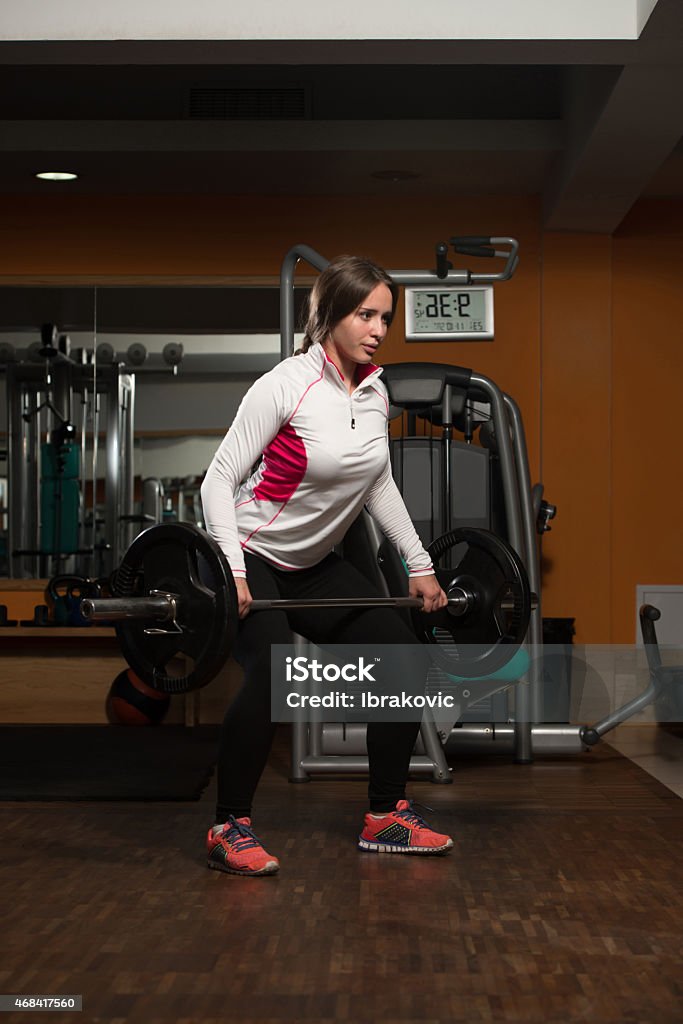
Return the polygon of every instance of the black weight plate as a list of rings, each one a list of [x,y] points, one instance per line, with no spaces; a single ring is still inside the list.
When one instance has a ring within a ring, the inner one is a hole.
[[[419,634],[430,644],[434,645],[433,655],[440,668],[448,673],[469,678],[488,677],[505,666],[523,643],[528,629],[531,610],[531,596],[527,574],[522,561],[512,548],[491,532],[472,528],[462,528],[450,532],[435,540],[428,549],[441,587],[447,594],[451,588],[462,588],[473,595],[472,605],[464,615],[456,616],[447,608],[434,613],[415,612],[415,623]],[[439,567],[437,563],[457,547],[466,545],[466,550],[457,566],[452,569]],[[511,604],[511,609],[502,608],[502,603],[507,598]]]
[[[205,531],[185,522],[152,526],[133,541],[116,573],[116,597],[145,596],[156,590],[178,596],[177,623],[154,621],[127,620],[117,623],[117,633],[123,654],[131,668],[144,682],[163,693],[178,694],[203,687],[213,679],[227,660],[236,634],[238,622],[236,589],[228,562],[218,545]],[[171,662],[179,654],[192,660],[191,667],[183,674],[173,674]],[[164,633],[151,634],[144,632],[151,627]]]

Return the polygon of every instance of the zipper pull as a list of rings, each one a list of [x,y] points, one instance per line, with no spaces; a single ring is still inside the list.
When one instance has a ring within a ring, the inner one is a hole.
[[[355,419],[352,415],[351,422],[351,429],[355,429]]]

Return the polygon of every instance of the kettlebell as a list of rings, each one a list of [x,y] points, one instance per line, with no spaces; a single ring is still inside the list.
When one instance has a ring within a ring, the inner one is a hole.
[[[89,626],[93,624],[85,620],[80,614],[80,602],[85,597],[97,597],[101,596],[99,581],[93,580],[78,576],[66,575],[60,575],[52,578],[48,583],[46,590],[46,596],[51,609],[54,626]]]

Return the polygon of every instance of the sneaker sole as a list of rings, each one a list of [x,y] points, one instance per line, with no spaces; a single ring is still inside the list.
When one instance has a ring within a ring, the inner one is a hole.
[[[269,864],[261,869],[252,871],[236,869],[211,861],[207,861],[207,865],[209,869],[216,870],[223,872],[250,877],[271,875],[276,874],[279,870],[279,865],[273,865]]]
[[[426,855],[437,854],[441,854],[452,848],[453,844],[452,839],[442,846],[434,847],[402,846],[371,842],[359,838],[358,845],[359,849],[369,852],[399,854],[421,854]]]

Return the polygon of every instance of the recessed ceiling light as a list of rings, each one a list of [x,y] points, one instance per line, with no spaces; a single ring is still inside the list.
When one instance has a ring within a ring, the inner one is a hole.
[[[420,173],[405,170],[389,169],[372,172],[371,176],[376,179],[397,182],[411,180],[421,177]]]
[[[77,174],[69,172],[48,171],[50,172],[41,172],[36,174],[36,177],[43,180],[58,181],[70,181],[78,178]]]

